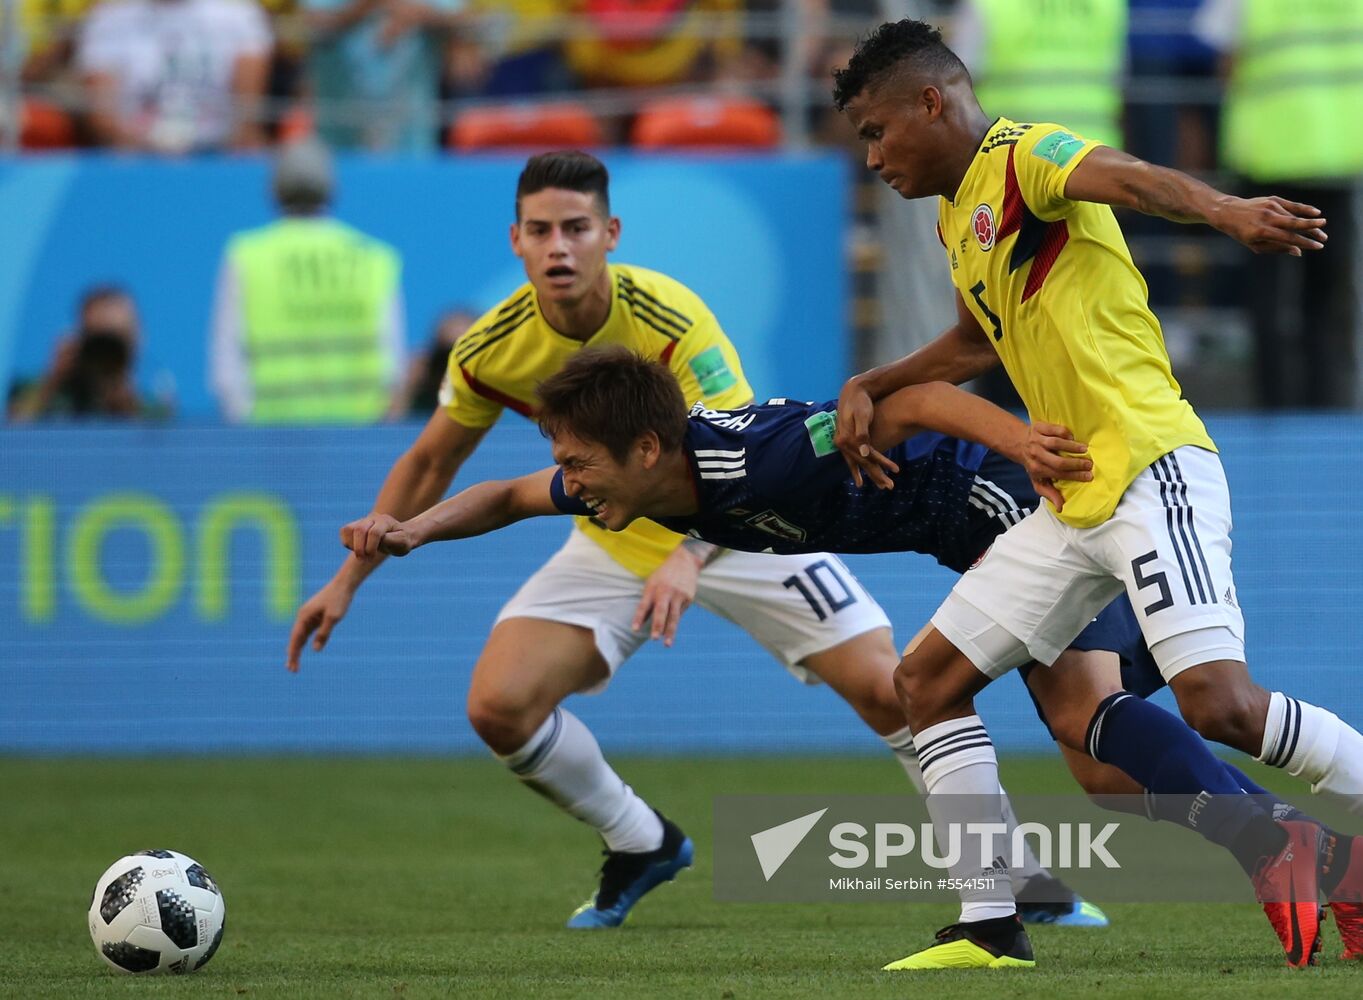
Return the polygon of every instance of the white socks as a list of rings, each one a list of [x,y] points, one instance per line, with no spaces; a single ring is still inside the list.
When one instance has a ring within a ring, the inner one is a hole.
[[[1334,713],[1273,691],[1265,724],[1264,740],[1258,759],[1311,783],[1313,792],[1330,794],[1345,800],[1352,812],[1363,812],[1363,735],[1343,722]]]
[[[592,733],[574,715],[559,706],[521,749],[499,758],[526,785],[558,805],[561,809],[597,830],[609,850],[636,853],[652,851],[662,846],[663,828],[657,814],[608,766]]]
[[[979,887],[962,890],[961,922],[972,922],[1011,915],[1016,912],[1007,864],[981,863],[983,854],[1008,856],[1012,845],[1003,836],[1005,828],[996,754],[991,741],[979,717],[974,715],[933,725],[913,738],[927,791],[927,806],[932,816],[939,853],[949,853],[953,840],[960,845],[959,861],[949,869],[951,877]],[[986,850],[983,832],[967,832],[967,825],[993,824],[992,850]]]
[[[916,790],[922,795],[927,789],[917,758],[911,730],[907,726],[895,733],[882,737],[901,764]],[[1024,841],[1023,867],[1013,869],[1013,873],[1024,883],[1035,876],[1044,875],[1049,877],[1049,873],[1040,863],[1029,841]],[[1013,832],[1019,823],[1005,789],[1000,787],[999,791],[1002,798],[1003,819],[1007,827],[1007,843],[1012,844]]]

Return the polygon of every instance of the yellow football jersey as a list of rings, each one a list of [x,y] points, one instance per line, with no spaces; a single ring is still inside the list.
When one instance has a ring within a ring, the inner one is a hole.
[[[1159,323],[1148,307],[1146,283],[1135,266],[1110,206],[1067,199],[1063,192],[1069,175],[1096,145],[1055,124],[1020,124],[1001,118],[988,130],[953,199],[939,200],[939,230],[956,288],[994,345],[1032,420],[1062,424],[1087,445],[1095,467],[1092,483],[1060,482],[1065,504],[1060,519],[1078,528],[1105,522],[1134,478],[1160,456],[1187,444],[1216,449],[1173,376]]]
[[[610,264],[613,287],[612,306],[607,322],[585,343],[565,336],[551,327],[540,310],[533,286],[527,283],[477,321],[452,349],[440,398],[445,411],[454,420],[470,428],[490,427],[507,407],[533,420],[536,408],[536,388],[540,382],[557,372],[570,357],[585,347],[622,345],[641,355],[664,360],[677,377],[688,403],[702,400],[714,410],[746,405],[753,397],[736,351],[704,302],[684,285],[662,274],[634,266]],[[610,532],[585,518],[577,518],[578,526],[624,567],[642,577],[654,572],[684,537],[642,518],[621,533]]]

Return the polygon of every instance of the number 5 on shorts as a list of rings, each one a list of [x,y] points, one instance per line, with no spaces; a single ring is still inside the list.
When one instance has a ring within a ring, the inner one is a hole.
[[[1152,586],[1158,586],[1161,599],[1143,609],[1145,614],[1149,615],[1174,605],[1166,574],[1162,572],[1157,572],[1147,576],[1142,573],[1142,567],[1158,558],[1157,551],[1152,551],[1132,560],[1131,567],[1137,590],[1143,590]]]

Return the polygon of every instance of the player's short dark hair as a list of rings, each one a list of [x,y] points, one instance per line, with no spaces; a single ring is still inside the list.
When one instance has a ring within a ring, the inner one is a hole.
[[[860,41],[846,67],[834,72],[833,101],[839,111],[870,86],[882,82],[902,66],[911,66],[937,79],[962,73],[969,77],[968,71],[960,59],[942,40],[940,30],[926,22],[912,19],[904,19],[896,22],[884,23]]]
[[[610,209],[608,189],[609,175],[606,166],[594,156],[577,150],[564,150],[540,154],[529,158],[519,177],[516,193],[516,219],[520,219],[520,205],[523,197],[551,188],[562,189],[591,194],[597,198],[603,215],[609,217]]]
[[[563,430],[581,440],[604,445],[617,461],[624,461],[632,445],[648,431],[656,434],[664,451],[680,449],[687,428],[688,407],[675,376],[663,363],[641,357],[624,347],[586,348],[575,355],[559,371],[538,386],[540,405],[538,419],[541,432],[551,438]]]

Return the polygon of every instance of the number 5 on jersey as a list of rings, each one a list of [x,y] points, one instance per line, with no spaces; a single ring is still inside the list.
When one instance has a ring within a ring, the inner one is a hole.
[[[994,339],[997,341],[1002,339],[1003,333],[999,316],[993,312],[985,302],[983,296],[986,287],[984,281],[980,280],[971,287],[970,291],[980,309],[984,313],[992,327]]]

